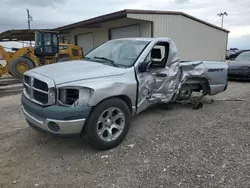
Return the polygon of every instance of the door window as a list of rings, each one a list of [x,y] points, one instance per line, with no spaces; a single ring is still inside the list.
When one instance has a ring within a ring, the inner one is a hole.
[[[152,62],[150,68],[165,68],[166,63],[168,58],[169,48],[169,43],[165,42],[161,42],[163,43],[156,44],[148,55],[146,59],[146,61],[150,61]]]

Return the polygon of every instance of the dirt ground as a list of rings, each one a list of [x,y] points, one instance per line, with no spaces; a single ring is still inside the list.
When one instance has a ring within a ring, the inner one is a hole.
[[[65,187],[69,188],[78,187],[90,188],[99,187],[105,188],[110,187],[124,188],[143,187],[192,187],[250,187],[250,83],[244,83],[230,82],[228,89],[222,94],[211,97],[216,100],[210,104],[205,104],[202,109],[194,110],[188,105],[173,104],[168,106],[157,106],[142,113],[133,119],[131,127],[125,141],[119,146],[112,150],[99,152],[91,148],[79,138],[56,138],[43,135],[28,127],[23,117],[20,104],[20,95],[4,97],[0,98],[0,105],[1,109],[0,116],[1,120],[0,127],[0,188],[16,187],[20,188],[39,187],[50,188]]]

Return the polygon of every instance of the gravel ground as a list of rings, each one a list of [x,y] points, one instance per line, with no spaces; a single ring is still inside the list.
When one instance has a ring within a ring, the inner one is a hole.
[[[23,118],[20,106],[20,95],[0,98],[1,116],[0,135],[0,187],[16,187],[20,188],[37,187],[52,188],[61,187],[84,187],[88,188],[97,187],[117,187],[121,188],[134,187],[231,187],[250,187],[250,120],[249,116],[250,110],[250,83],[244,83],[230,82],[228,90],[222,94],[212,97],[215,101],[210,104],[205,104],[202,109],[194,110],[188,105],[173,104],[168,106],[157,106],[142,113],[133,119],[130,130],[125,141],[120,146],[108,151],[96,151],[90,147],[79,138],[55,138],[43,135],[29,128]]]

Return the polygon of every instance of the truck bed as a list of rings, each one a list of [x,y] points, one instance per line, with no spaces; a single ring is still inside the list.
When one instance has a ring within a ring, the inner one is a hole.
[[[192,83],[190,82],[197,83],[206,81],[208,83],[210,90],[209,94],[212,95],[219,93],[225,90],[227,86],[227,80],[228,64],[227,62],[217,61],[188,61],[184,62],[181,62],[180,65],[181,69],[182,81],[186,83]]]

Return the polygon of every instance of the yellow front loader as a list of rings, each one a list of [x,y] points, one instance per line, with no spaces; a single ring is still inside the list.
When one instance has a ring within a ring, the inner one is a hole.
[[[23,73],[27,71],[36,67],[48,64],[65,61],[81,59],[83,56],[83,52],[81,47],[75,45],[69,44],[60,43],[59,46],[59,53],[58,53],[53,56],[49,56],[51,55],[40,57],[36,56],[34,51],[35,47],[24,47],[19,49],[15,49],[14,48],[15,52],[7,52],[4,48],[4,47],[0,45],[0,61],[1,59],[6,61],[6,65],[5,66],[1,64],[0,65],[0,77],[5,74],[9,73],[10,74],[14,77],[19,79],[22,78]]]
[[[0,65],[0,76],[9,73],[15,77],[19,78],[24,72],[37,66],[38,64],[38,60],[36,56],[34,54],[34,48],[32,47],[25,47],[18,49],[16,49],[16,52],[7,52],[4,48],[4,47],[0,45],[0,57],[2,57],[1,59],[5,60],[6,62],[6,66]]]

